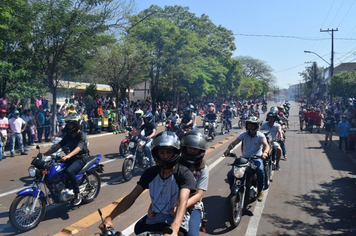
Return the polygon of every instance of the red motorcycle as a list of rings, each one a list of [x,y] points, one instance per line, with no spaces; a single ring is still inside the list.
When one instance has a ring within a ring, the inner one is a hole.
[[[126,157],[129,153],[130,148],[136,148],[134,147],[130,147],[130,142],[131,144],[131,146],[135,146],[135,142],[136,144],[140,136],[140,134],[137,136],[133,136],[137,131],[137,129],[135,129],[131,126],[128,126],[127,128],[126,126],[125,137],[121,142],[119,149],[119,152],[122,157]]]

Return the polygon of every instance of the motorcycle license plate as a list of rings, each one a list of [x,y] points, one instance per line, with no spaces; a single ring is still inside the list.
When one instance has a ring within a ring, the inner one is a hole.
[[[134,142],[130,142],[129,144],[129,148],[134,148],[134,144],[135,146]]]

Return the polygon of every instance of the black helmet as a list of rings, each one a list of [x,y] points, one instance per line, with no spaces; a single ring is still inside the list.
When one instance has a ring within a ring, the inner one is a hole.
[[[69,131],[67,126],[66,125],[66,129],[68,133],[72,133],[78,131],[80,129],[82,122],[81,118],[80,117],[76,112],[73,112],[69,114],[63,119],[66,123],[66,124],[71,123],[75,124],[74,125],[74,127],[70,130]]]
[[[143,118],[145,123],[148,123],[152,121],[153,117],[151,113],[147,113],[141,117]],[[146,118],[150,119],[148,120],[150,121],[146,122]]]
[[[230,108],[229,104],[228,106],[227,104],[226,109],[229,110]]]
[[[184,134],[181,141],[182,155],[183,153],[182,158],[183,158],[185,162],[187,162],[191,164],[197,164],[201,161],[205,154],[205,152],[207,148],[207,144],[206,135],[201,132],[202,131],[196,130],[191,130]],[[195,155],[191,155],[187,153],[187,147],[195,148],[201,150],[199,154]]]
[[[157,165],[164,169],[169,169],[175,166],[178,162],[180,158],[180,143],[178,138],[176,134],[172,132],[168,131],[164,131],[155,136],[152,142],[151,148],[151,152],[154,159]],[[171,148],[175,149],[174,150],[174,154],[172,158],[170,160],[166,161],[161,160],[161,159],[158,154],[158,149],[169,149]]]
[[[246,120],[246,128],[248,135],[252,135],[257,133],[258,129],[259,131],[260,122],[256,116],[250,115],[252,116],[249,116]],[[252,130],[249,130],[247,127],[249,123],[257,125],[256,126],[256,128]]]
[[[189,116],[191,113],[191,109],[189,107],[185,107],[187,108],[184,108],[183,113],[185,116]]]

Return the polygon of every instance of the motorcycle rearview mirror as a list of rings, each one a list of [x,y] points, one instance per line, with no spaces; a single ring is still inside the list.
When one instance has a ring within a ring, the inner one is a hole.
[[[39,151],[40,148],[39,144],[38,146],[37,144],[36,149],[38,149]]]

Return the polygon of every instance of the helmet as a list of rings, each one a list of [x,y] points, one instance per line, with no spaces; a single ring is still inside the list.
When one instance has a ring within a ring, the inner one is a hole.
[[[155,136],[152,142],[151,149],[152,147],[151,152],[154,159],[157,165],[161,167],[163,169],[169,169],[174,167],[178,162],[180,158],[180,143],[178,138],[176,134],[172,132],[168,131],[164,131]],[[174,153],[172,158],[171,159],[167,161],[161,160],[161,159],[158,154],[158,149],[171,149],[169,148],[174,148]]]
[[[253,107],[255,105],[253,103],[249,106]]]
[[[230,108],[229,104],[228,106],[227,104],[226,109],[229,110]]]
[[[142,118],[142,117],[144,113],[142,110],[139,109],[135,111],[135,114],[138,119]]]
[[[267,115],[266,117],[267,121],[269,118],[272,118],[276,120],[276,114],[275,113],[270,111]]]
[[[189,116],[191,112],[191,109],[189,107],[185,107],[187,108],[184,108],[183,112],[184,116]]]
[[[78,131],[80,129],[82,122],[81,118],[80,117],[76,112],[71,112],[73,113],[69,113],[63,120],[67,123],[66,124],[70,123],[74,124],[74,127],[70,130],[69,131],[67,125],[66,127],[68,133],[72,133]]]
[[[257,117],[252,115],[247,118],[246,123],[246,128],[248,135],[251,135],[256,134],[256,133],[259,129],[260,122]],[[247,128],[248,126],[248,124],[255,124],[256,126],[256,128],[252,130],[250,130]]]
[[[176,108],[172,108],[172,112],[177,112],[177,109]]]
[[[143,118],[145,123],[148,123],[152,121],[153,117],[154,116],[150,113],[147,113],[141,117]],[[148,120],[150,121],[146,122],[146,118],[150,119]]]
[[[276,116],[278,113],[278,108],[276,106],[272,106],[270,109],[270,113],[271,112]]]
[[[181,141],[182,155],[183,153],[182,158],[183,158],[185,162],[192,164],[198,164],[203,158],[205,154],[205,152],[207,148],[207,144],[206,135],[201,132],[202,131],[196,130],[191,130],[184,134]],[[192,155],[187,153],[187,147],[195,148],[201,150],[198,155]]]
[[[193,105],[188,106],[190,107],[190,109],[194,110],[195,109]]]

